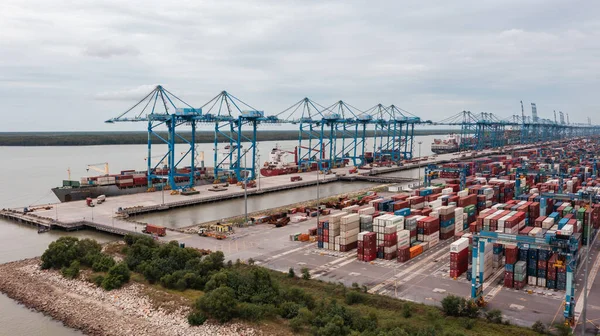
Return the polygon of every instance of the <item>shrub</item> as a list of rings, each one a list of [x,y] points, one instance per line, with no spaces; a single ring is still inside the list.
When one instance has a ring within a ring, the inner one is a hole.
[[[290,266],[288,273],[288,277],[291,278],[295,278],[295,273],[293,268],[291,267]]]
[[[96,272],[106,272],[115,265],[115,262],[113,258],[109,256],[104,255],[100,255],[97,259],[92,265],[92,270]]]
[[[545,325],[540,321],[538,319],[532,326],[532,330],[540,334],[545,334],[547,333],[547,329]]]
[[[104,280],[104,276],[102,275],[96,275],[91,279],[94,284],[99,287],[103,285],[102,284]]]
[[[569,336],[573,335],[571,331],[571,327],[562,323],[559,323],[555,325],[556,329],[556,335],[561,336]]]
[[[235,297],[235,293],[233,289],[228,287],[220,287],[211,291],[198,299],[197,304],[197,308],[203,312],[213,317],[222,323],[229,321],[236,315],[237,311],[238,302]]]
[[[476,320],[474,319],[469,318],[465,318],[461,320],[461,322],[462,326],[467,330],[471,330],[475,326]]]
[[[360,293],[355,291],[348,291],[345,296],[345,300],[346,304],[351,305],[359,303],[361,303],[364,301],[364,297],[363,294]]]
[[[493,323],[500,324],[502,323],[502,313],[501,311],[497,309],[493,309],[493,310],[488,311],[485,313],[485,317],[488,321]]]
[[[69,267],[63,267],[61,270],[62,275],[66,278],[72,279],[76,278],[79,274],[80,270],[80,263],[76,260],[71,263]]]
[[[408,303],[404,303],[402,311],[402,314],[404,318],[408,318],[412,317],[412,313],[410,304]]]
[[[442,307],[443,312],[448,316],[460,316],[460,314],[461,304],[463,299],[457,296],[452,295],[448,295],[441,301]]]
[[[188,315],[188,323],[193,326],[196,326],[201,325],[206,321],[206,317],[203,313],[198,311],[195,311]]]
[[[301,273],[302,271],[302,277],[304,280],[308,280],[312,277],[311,276],[309,269],[305,267],[306,268],[302,268]]]
[[[253,264],[254,266],[255,262],[253,258],[249,258],[248,260],[248,264],[252,266]]]
[[[287,302],[282,303],[279,309],[280,311],[280,316],[287,319],[291,319],[296,317],[297,316],[301,306],[296,303],[287,301]]]
[[[249,303],[243,302],[238,304],[237,313],[241,319],[252,321],[259,321],[263,317],[265,309],[260,305]]]
[[[298,333],[301,331],[304,325],[304,323],[301,318],[297,317],[291,319],[289,325],[293,332]]]
[[[115,265],[109,269],[108,274],[105,278],[102,283],[102,287],[106,290],[110,290],[120,288],[124,284],[128,282],[130,278],[130,272],[125,263],[122,262]]]

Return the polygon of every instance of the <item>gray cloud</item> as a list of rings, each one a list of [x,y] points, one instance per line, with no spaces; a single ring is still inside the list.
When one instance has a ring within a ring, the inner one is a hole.
[[[139,55],[140,51],[136,48],[132,46],[122,45],[111,45],[110,42],[105,41],[91,45],[88,45],[84,50],[84,54],[89,56],[103,58],[109,58],[115,56],[134,56]]]
[[[505,117],[520,112],[519,101],[536,102],[541,116],[550,117],[553,109],[569,112],[571,121],[585,121],[588,115],[594,117],[600,105],[594,97],[600,76],[600,19],[595,15],[600,8],[595,2],[547,0],[517,1],[429,1],[425,3],[386,1],[367,3],[360,1],[215,1],[171,3],[140,0],[66,3],[49,0],[5,0],[0,7],[0,92],[5,108],[16,109],[30,116],[28,123],[5,117],[0,131],[36,129],[61,130],[66,128],[97,130],[144,128],[136,124],[106,126],[101,122],[127,110],[158,82],[194,106],[200,106],[224,89],[269,114],[276,114],[307,95],[326,106],[342,99],[363,110],[378,103],[395,104],[427,119],[440,120],[462,110],[494,112]]]

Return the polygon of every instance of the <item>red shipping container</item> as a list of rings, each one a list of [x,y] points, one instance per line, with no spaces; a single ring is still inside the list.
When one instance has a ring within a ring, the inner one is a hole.
[[[467,248],[464,249],[458,252],[451,252],[450,255],[450,260],[451,262],[455,261],[468,260],[467,258],[469,249]]]
[[[505,271],[504,276],[504,286],[509,288],[513,288],[514,284],[513,278],[514,280],[514,274],[511,272],[509,272]]]
[[[430,208],[425,208],[421,210],[421,215],[426,216],[428,216],[433,210]]]
[[[505,250],[506,262],[508,264],[515,264],[518,260],[518,247],[516,246],[512,246],[508,245],[510,246],[505,246]]]
[[[465,272],[465,270],[455,270],[451,269],[450,272],[450,277],[453,278],[457,278]]]

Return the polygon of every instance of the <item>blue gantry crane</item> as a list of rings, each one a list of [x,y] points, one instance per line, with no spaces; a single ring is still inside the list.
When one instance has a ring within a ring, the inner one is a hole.
[[[158,187],[163,188],[168,187],[172,189],[184,189],[193,187],[195,181],[200,173],[195,166],[195,134],[197,121],[203,120],[202,109],[193,107],[167,90],[162,85],[157,85],[151,92],[133,106],[115,118],[109,119],[105,123],[126,122],[146,122],[148,134],[147,152],[147,173],[148,187],[151,191],[154,187],[154,181],[160,180]],[[167,145],[167,151],[159,160],[153,161],[152,146],[155,140]],[[179,138],[187,147],[180,159],[176,160],[175,144]],[[184,125],[188,125],[192,128],[190,140],[184,137],[177,131]],[[189,172],[178,171],[178,167],[186,158],[189,159]],[[167,138],[160,134],[158,130],[165,126],[167,130]],[[158,167],[166,158],[167,172]],[[187,181],[180,181],[179,177],[183,178]]]

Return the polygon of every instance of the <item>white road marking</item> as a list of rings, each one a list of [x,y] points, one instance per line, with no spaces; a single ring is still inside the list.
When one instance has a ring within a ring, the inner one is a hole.
[[[317,243],[312,243],[305,246],[302,246],[298,248],[286,251],[276,255],[270,257],[266,259],[262,262],[257,261],[256,263],[257,265],[270,262],[271,261],[292,253],[314,246]]]

